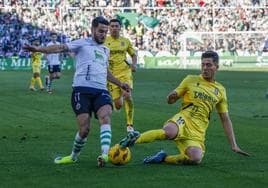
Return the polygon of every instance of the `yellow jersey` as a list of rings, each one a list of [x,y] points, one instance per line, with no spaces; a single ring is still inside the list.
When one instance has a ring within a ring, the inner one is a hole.
[[[131,71],[130,67],[127,62],[127,53],[131,56],[135,55],[135,51],[129,39],[120,36],[120,37],[116,39],[108,35],[105,41],[105,46],[106,46],[110,49],[109,68],[109,69],[114,76],[117,76],[126,74],[131,73]]]
[[[225,88],[221,84],[217,82],[209,82],[204,79],[201,75],[190,75],[185,78],[175,90],[178,96],[182,97],[182,104],[180,114],[182,114],[185,119],[187,129],[192,132],[196,135],[198,140],[205,140],[205,133],[208,126],[209,121],[211,112],[215,108],[220,113],[228,112],[228,108],[226,92]]]
[[[38,52],[35,52],[31,54],[31,59],[32,65],[41,65],[41,63],[42,53]]]

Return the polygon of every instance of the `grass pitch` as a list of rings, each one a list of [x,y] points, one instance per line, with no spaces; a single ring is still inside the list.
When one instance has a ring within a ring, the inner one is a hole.
[[[76,121],[70,105],[71,86],[73,71],[63,72],[62,78],[54,83],[55,92],[51,95],[44,92],[34,92],[28,91],[31,75],[31,71],[1,71],[0,77],[0,188],[7,188],[27,188],[36,187],[40,188],[77,187],[126,187],[130,188],[155,187],[196,187],[200,188],[231,187],[241,188],[250,187],[268,187],[268,144],[267,140],[268,132],[267,126],[268,118],[268,98],[264,98],[268,85],[268,72],[237,72],[219,71],[216,79],[226,87],[229,101],[229,109],[238,143],[242,149],[251,153],[252,157],[245,157],[232,152],[226,138],[216,113],[212,116],[207,133],[205,158],[200,166],[177,166],[161,164],[157,165],[143,165],[142,161],[145,156],[153,154],[161,149],[165,149],[169,153],[174,155],[177,151],[175,145],[170,141],[166,141],[137,145],[132,150],[132,159],[126,166],[114,166],[110,164],[102,169],[96,168],[96,157],[100,154],[99,131],[97,120],[92,120],[92,128],[87,144],[80,155],[79,162],[73,165],[53,165],[53,159],[58,155],[66,155],[70,153],[74,136],[77,129]],[[188,74],[198,74],[200,71],[172,70],[139,70],[135,75],[134,91],[133,95],[135,103],[135,128],[141,132],[151,129],[157,129],[162,127],[163,123],[177,111],[179,103],[172,105],[166,104],[166,95],[179,84],[182,79]],[[124,109],[119,112],[114,112],[112,120],[113,140],[113,145],[126,135]]]

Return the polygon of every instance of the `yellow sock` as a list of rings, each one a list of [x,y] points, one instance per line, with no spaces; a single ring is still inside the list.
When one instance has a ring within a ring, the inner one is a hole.
[[[141,134],[139,138],[137,139],[135,143],[145,143],[152,142],[156,140],[162,140],[166,139],[165,131],[163,129],[159,129],[157,130],[153,130],[147,131]]]
[[[31,79],[30,88],[34,88],[36,79],[33,77]]]
[[[36,78],[39,88],[43,88],[43,85],[40,77],[38,77]]]
[[[171,164],[182,164],[187,163],[188,160],[189,162],[189,157],[187,155],[183,154],[178,154],[180,155],[170,155],[165,158],[164,162]]]
[[[133,125],[134,109],[134,107],[133,100],[131,99],[127,100],[125,100],[124,103],[125,110],[126,114],[127,122],[128,125]]]

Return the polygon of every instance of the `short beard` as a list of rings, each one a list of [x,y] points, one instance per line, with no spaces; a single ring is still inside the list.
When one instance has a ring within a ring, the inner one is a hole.
[[[103,44],[105,42],[103,41],[97,41],[96,39],[97,44]]]
[[[100,41],[94,37],[95,42],[98,44],[103,44],[104,43],[104,39],[103,41]]]

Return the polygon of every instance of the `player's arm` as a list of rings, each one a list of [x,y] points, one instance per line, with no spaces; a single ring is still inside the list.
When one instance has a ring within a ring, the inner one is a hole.
[[[132,72],[135,72],[137,67],[137,56],[135,52],[131,57],[132,58],[132,62],[131,67]]]
[[[60,45],[52,45],[44,47],[37,46],[27,45],[23,47],[25,50],[33,52],[39,52],[48,54],[51,53],[58,53],[68,51],[68,49],[67,45],[63,44],[58,44]]]
[[[59,56],[59,60],[62,65],[64,58],[65,54],[64,53],[60,53]]]
[[[232,150],[237,153],[241,154],[245,156],[251,156],[246,152],[245,152],[239,148],[239,146],[237,145],[235,137],[231,120],[229,116],[228,112],[223,112],[225,113],[219,113],[220,118],[222,123],[223,128],[225,132],[225,134],[227,137],[228,141],[231,146]]]
[[[130,55],[132,60],[132,64],[130,65],[131,67],[132,72],[135,72],[137,67],[137,55],[136,51],[133,47],[132,42],[131,44],[130,40],[128,40],[128,47],[127,51],[129,55]]]
[[[120,87],[126,91],[129,92],[130,88],[128,84],[126,83],[124,83],[120,82],[117,78],[116,79],[108,69],[107,71],[107,80],[116,85]]]
[[[178,87],[168,94],[167,98],[167,102],[168,104],[172,104],[174,103],[184,95],[187,90],[187,83],[188,77],[186,77],[179,85]]]

